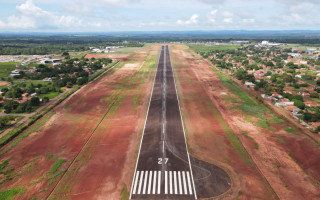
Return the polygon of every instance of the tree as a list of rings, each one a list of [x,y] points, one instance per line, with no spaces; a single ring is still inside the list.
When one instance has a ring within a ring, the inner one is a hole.
[[[294,106],[295,106],[303,110],[305,109],[305,104],[301,101],[296,99],[292,100],[294,101]]]
[[[308,122],[312,120],[312,114],[308,112],[306,112],[305,114],[304,112],[303,119]]]
[[[71,82],[67,82],[66,87],[68,88],[72,88],[73,84]]]
[[[319,98],[319,94],[317,93],[311,93],[310,96],[312,98]]]
[[[40,99],[37,97],[32,97],[30,101],[30,104],[33,106],[39,106],[40,103]]]
[[[64,52],[63,51],[62,56],[69,56],[69,53],[68,52]]]
[[[15,101],[7,100],[9,101],[6,101],[4,105],[5,113],[10,113],[12,112],[18,107],[19,103]]]
[[[79,85],[83,85],[87,83],[88,82],[88,78],[84,77],[82,77],[81,79],[80,77],[77,81],[78,86]]]
[[[49,102],[49,98],[48,97],[44,97],[42,100],[42,102],[47,103],[45,102]]]

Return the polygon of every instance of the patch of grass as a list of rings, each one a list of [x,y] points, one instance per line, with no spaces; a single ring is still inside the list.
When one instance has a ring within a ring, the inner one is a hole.
[[[256,150],[259,150],[259,144],[251,137],[250,137],[246,131],[242,131],[242,133],[240,134],[244,135],[244,136],[252,141]]]
[[[3,78],[9,76],[9,74],[10,74],[12,70],[16,69],[16,64],[19,64],[16,62],[0,62],[0,78]]]
[[[30,184],[32,185],[37,184],[43,181],[45,178],[43,175],[41,178],[40,176],[40,178],[36,180],[31,182]]]
[[[276,116],[272,113],[271,112],[272,120],[270,122],[274,124],[279,124],[284,123],[284,120]]]
[[[49,178],[50,180],[47,186],[48,187],[52,185],[56,178],[57,178],[63,175],[66,171],[67,170],[60,170],[60,171],[55,174],[54,174],[50,177]]]
[[[242,158],[244,163],[246,166],[250,166],[252,164],[250,156],[244,148],[241,143],[238,137],[239,136],[236,136],[232,130],[224,120],[221,116],[219,112],[215,109],[211,109],[213,108],[210,109],[214,112],[214,114],[217,118],[223,130],[226,134],[226,136],[234,150],[236,151],[240,158]]]
[[[3,189],[0,191],[0,199],[3,200],[9,200],[14,199],[16,195],[21,194],[23,194],[26,190],[26,188],[13,188],[15,189],[11,189],[7,190]]]
[[[290,127],[286,127],[284,130],[289,133],[290,133],[297,135],[301,135],[297,132],[296,131],[294,128]]]
[[[40,96],[41,99],[45,98],[43,97],[48,97],[49,99],[53,99],[54,98],[60,94],[60,92],[49,92],[49,93],[41,95]]]
[[[2,173],[2,172],[9,164],[9,160],[11,159],[8,159],[4,161],[0,164],[0,173]]]
[[[51,155],[47,155],[46,158],[49,159],[53,158],[53,154],[49,154]]]
[[[64,159],[59,159],[59,160],[55,162],[53,166],[51,168],[49,172],[50,174],[54,174],[60,167],[65,161],[66,163],[66,160]]]
[[[129,199],[129,194],[131,193],[128,192],[126,184],[124,184],[124,185],[121,192],[121,200],[125,200]]]
[[[218,50],[221,51],[225,51],[238,48],[241,46],[233,45],[229,45],[213,46],[207,46],[203,44],[188,44],[189,48],[198,53],[206,53]]]
[[[230,164],[231,162],[232,161],[228,158],[225,158],[223,161],[226,163]]]
[[[258,121],[258,125],[259,127],[271,130],[275,130],[270,126],[270,123],[268,119],[262,119]]]
[[[286,143],[281,137],[277,136],[276,139],[278,141],[282,144],[286,144]]]
[[[56,112],[53,112],[47,115],[48,116],[43,117],[36,123],[27,130],[29,131],[26,131],[22,134],[20,135],[16,138],[15,139],[11,144],[11,146],[15,146],[19,144],[24,138],[28,137],[31,133],[36,132],[41,130],[39,129],[42,129],[46,123],[55,113]]]

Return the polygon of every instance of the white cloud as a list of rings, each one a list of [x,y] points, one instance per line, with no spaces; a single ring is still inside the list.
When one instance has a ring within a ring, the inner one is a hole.
[[[197,24],[198,22],[199,15],[198,14],[194,14],[190,17],[191,18],[185,21],[179,19],[176,23],[180,25],[188,25]]]
[[[17,9],[19,15],[12,15],[7,17],[7,21],[0,21],[0,27],[3,29],[32,29],[49,27],[52,28],[66,28],[68,29],[86,27],[101,27],[101,23],[89,23],[91,22],[84,23],[83,20],[77,17],[69,15],[57,15],[56,13],[43,10],[43,9],[35,5],[32,0],[26,0],[26,2],[16,7],[16,11]]]
[[[216,15],[218,11],[217,9],[213,10],[207,15],[208,22],[212,24],[214,24],[216,21]]]
[[[49,15],[50,13],[43,10],[35,5],[32,0],[26,0],[26,2],[25,3],[20,5],[21,6],[16,6],[16,10],[20,12],[23,15],[31,16],[35,16],[40,17],[40,16]]]
[[[63,10],[69,13],[80,14],[86,14],[91,13],[93,12],[93,8],[89,5],[87,5],[83,3],[77,2],[79,3],[71,3],[67,2],[69,3],[65,5],[63,5]]]
[[[249,18],[245,19],[242,19],[242,22],[246,24],[253,23],[255,22],[255,19],[253,18]]]
[[[3,23],[3,27],[6,28],[6,27],[14,29],[21,29],[36,28],[36,23],[34,19],[30,17],[26,16],[24,16],[18,17],[13,15],[8,17],[7,23]]]
[[[227,18],[223,19],[223,22],[226,23],[232,23],[233,21],[233,19],[231,18]]]
[[[233,13],[232,13],[228,11],[224,11],[224,13],[223,11],[221,15],[225,18],[232,18],[233,17]]]

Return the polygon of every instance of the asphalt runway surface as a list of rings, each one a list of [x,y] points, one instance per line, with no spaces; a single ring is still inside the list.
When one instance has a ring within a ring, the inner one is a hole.
[[[169,49],[167,45],[162,45],[160,54],[149,106],[137,162],[132,184],[130,195],[130,199],[191,199],[208,198],[220,195],[228,190],[231,186],[231,181],[228,175],[223,170],[218,167],[189,156],[187,149],[185,135],[182,122],[179,104],[171,62]]]

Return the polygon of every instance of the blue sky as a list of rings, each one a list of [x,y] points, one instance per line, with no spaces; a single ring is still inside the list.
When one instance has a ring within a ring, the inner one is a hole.
[[[66,32],[100,32],[123,31],[173,31],[196,30],[320,30],[320,5],[319,0],[267,0],[263,1],[259,0],[89,0],[56,0],[52,1],[46,0],[0,0],[0,32],[9,31],[17,32],[22,31],[49,32],[47,31]]]

